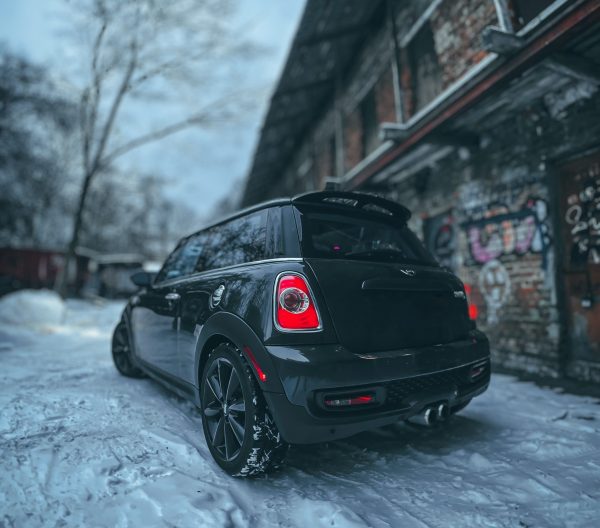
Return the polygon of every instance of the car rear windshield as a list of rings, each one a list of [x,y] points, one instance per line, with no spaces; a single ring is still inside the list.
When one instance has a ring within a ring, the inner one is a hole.
[[[433,265],[436,261],[407,226],[396,221],[393,217],[387,218],[377,215],[358,214],[351,212],[345,213],[303,210],[299,214],[302,230],[302,248],[304,257],[311,258],[352,259],[374,261],[424,264]]]

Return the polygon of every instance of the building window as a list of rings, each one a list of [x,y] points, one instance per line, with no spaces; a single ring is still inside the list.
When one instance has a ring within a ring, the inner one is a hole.
[[[379,125],[377,113],[377,108],[375,94],[375,90],[371,89],[360,103],[360,112],[363,130],[362,139],[362,157],[365,158],[369,154],[377,147],[379,139],[378,133],[379,131]]]
[[[328,177],[336,177],[336,158],[337,154],[336,150],[336,139],[335,134],[332,134],[328,142],[328,156],[327,160],[328,164]]]
[[[411,71],[412,84],[411,89],[413,100],[411,105],[415,112],[420,110],[442,92],[442,73],[435,48],[433,35],[430,24],[427,21],[420,29],[408,45],[407,50],[410,72]]]
[[[545,9],[549,6],[554,3],[555,0],[513,0],[512,4],[517,28],[522,28],[537,16]]]

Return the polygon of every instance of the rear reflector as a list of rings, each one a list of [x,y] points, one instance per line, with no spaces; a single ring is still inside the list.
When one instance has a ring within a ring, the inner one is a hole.
[[[366,395],[361,395],[349,397],[341,398],[329,398],[324,400],[324,404],[329,407],[335,407],[356,406],[368,404],[373,403],[376,401],[374,396],[371,393]]]
[[[286,331],[305,331],[318,330],[322,327],[314,300],[312,296],[306,280],[302,275],[290,272],[280,275],[275,286],[275,294],[274,313],[276,326],[279,330]]]
[[[474,380],[480,376],[485,372],[487,363],[481,363],[472,367],[469,373],[469,376],[470,380]]]
[[[267,376],[260,366],[254,355],[252,351],[249,346],[244,346],[243,349],[246,355],[252,364],[256,372],[258,377],[261,382],[266,382]]]

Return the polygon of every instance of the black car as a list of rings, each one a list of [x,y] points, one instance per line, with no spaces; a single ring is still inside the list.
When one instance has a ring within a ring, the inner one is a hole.
[[[427,424],[446,419],[488,388],[490,377],[489,342],[471,321],[464,286],[449,270],[440,267],[407,226],[410,211],[396,203],[366,194],[331,191],[311,193],[261,204],[240,212],[181,240],[156,276],[141,272],[131,277],[141,289],[129,302],[114,333],[112,351],[118,371],[127,376],[149,375],[202,408],[204,433],[211,453],[222,468],[233,475],[255,475],[281,464],[288,445],[325,442],[409,418]]]

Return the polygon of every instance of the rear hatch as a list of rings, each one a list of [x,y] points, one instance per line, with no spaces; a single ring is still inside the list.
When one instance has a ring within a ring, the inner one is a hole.
[[[471,328],[463,285],[454,275],[440,268],[403,221],[392,216],[351,210],[347,208],[297,204],[297,215],[301,236],[303,256],[315,275],[341,343],[353,352],[371,352],[436,345],[464,339]]]

